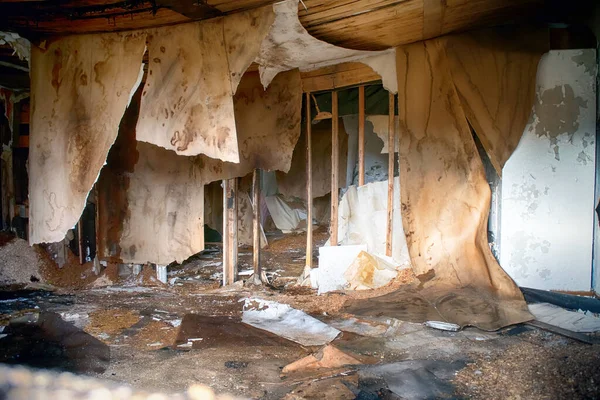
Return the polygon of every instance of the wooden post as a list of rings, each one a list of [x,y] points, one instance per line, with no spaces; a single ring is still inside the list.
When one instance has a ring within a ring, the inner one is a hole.
[[[224,195],[223,198],[223,285],[229,285],[234,283],[237,278],[237,220],[237,178],[223,180]]]
[[[365,151],[364,146],[365,112],[365,86],[359,86],[358,109],[359,120],[358,123],[358,168],[359,166],[358,185],[363,186],[365,182]]]
[[[311,94],[307,92],[306,97],[306,177],[307,205],[307,230],[306,261],[306,265],[309,269],[313,267],[313,235],[312,228],[313,216],[312,212],[313,206],[312,183],[312,128],[311,105]]]
[[[83,223],[82,225],[83,212],[77,224],[78,245],[79,253],[79,259],[80,265],[84,265],[85,258],[83,252],[83,238],[82,229]]]
[[[255,169],[253,173],[253,180],[252,182],[253,186],[252,190],[253,196],[253,258],[254,280],[256,284],[261,283],[261,276],[260,253],[261,249],[260,220],[260,170]]]
[[[388,192],[387,215],[386,247],[386,256],[392,256],[393,223],[394,190],[394,178],[395,142],[395,95],[390,92],[389,95],[389,113],[388,136]]]
[[[336,91],[332,91],[332,152],[331,175],[331,212],[330,235],[330,246],[338,246],[338,181],[339,159],[338,128],[338,96]]]

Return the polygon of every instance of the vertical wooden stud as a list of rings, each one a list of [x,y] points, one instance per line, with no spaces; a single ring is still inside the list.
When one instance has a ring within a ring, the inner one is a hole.
[[[386,246],[386,256],[392,256],[393,223],[394,190],[394,186],[395,144],[395,95],[390,92],[389,95],[389,112],[388,135],[388,192],[387,215]]]
[[[312,229],[313,215],[312,175],[312,127],[311,104],[311,94],[307,92],[306,97],[306,177],[307,207],[307,229],[306,262],[306,267],[313,268],[313,233]]]
[[[237,238],[237,178],[229,179],[223,181],[224,194],[223,197],[223,285],[229,285],[234,283],[237,278],[237,249],[238,245]]]
[[[82,231],[83,223],[82,224],[83,212],[77,224],[78,245],[79,253],[79,259],[80,265],[83,265],[85,260],[83,243],[83,235]]]
[[[260,170],[255,169],[253,173],[252,189],[253,197],[253,264],[255,283],[259,283],[261,275],[260,254],[261,249],[260,220]]]
[[[338,204],[339,200],[338,187],[339,155],[338,132],[338,125],[339,121],[338,110],[338,96],[336,91],[332,91],[332,152],[331,175],[331,212],[330,235],[330,246],[338,246]]]
[[[359,118],[358,125],[358,164],[359,168],[358,185],[363,186],[365,182],[365,150],[364,146],[365,112],[365,86],[359,86],[358,109],[358,114]]]

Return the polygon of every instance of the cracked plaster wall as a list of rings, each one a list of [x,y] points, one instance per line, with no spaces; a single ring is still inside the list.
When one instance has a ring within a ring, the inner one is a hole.
[[[536,98],[530,119],[518,147],[504,167],[502,181],[501,264],[507,273],[521,286],[550,290],[589,291],[591,287],[591,278],[594,208],[596,95],[595,90],[596,60],[595,49],[550,51],[541,58],[537,75]]]

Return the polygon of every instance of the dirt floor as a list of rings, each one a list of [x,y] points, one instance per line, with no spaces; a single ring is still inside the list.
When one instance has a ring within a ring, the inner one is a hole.
[[[221,288],[222,270],[220,247],[213,246],[179,266],[170,266],[166,285],[156,281],[153,269],[145,266],[137,277],[127,268],[108,267],[82,287],[70,288],[55,286],[52,291],[40,290],[32,282],[27,290],[15,290],[14,285],[0,293],[0,362],[66,370],[109,381],[127,384],[138,390],[180,394],[196,383],[209,386],[217,393],[227,393],[241,398],[284,399],[324,398],[339,399],[413,398],[536,399],[566,398],[579,399],[600,397],[600,344],[584,344],[527,326],[511,327],[492,333],[469,328],[456,332],[445,332],[385,317],[367,319],[345,314],[341,308],[348,299],[365,299],[383,294],[415,279],[408,270],[387,286],[373,291],[337,292],[317,296],[313,289],[293,285],[305,266],[304,234],[270,237],[270,246],[262,254],[262,262],[272,285],[261,287],[237,285]],[[331,344],[345,353],[360,360],[360,365],[334,365],[325,369],[283,374],[282,370],[286,365],[319,351],[322,346],[306,346],[241,323],[246,298],[258,298],[290,305],[341,331]],[[242,279],[251,268],[251,250],[240,249]],[[55,276],[68,272],[46,269],[43,277],[46,282],[67,282]],[[326,240],[327,233],[321,230],[314,235],[320,244]]]

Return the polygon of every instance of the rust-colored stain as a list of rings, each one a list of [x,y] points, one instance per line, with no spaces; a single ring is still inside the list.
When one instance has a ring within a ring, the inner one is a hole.
[[[55,59],[52,70],[52,79],[51,83],[57,94],[61,84],[62,80],[60,75],[62,68],[62,52],[60,49],[56,49],[54,53]]]
[[[121,261],[121,252],[120,241],[125,222],[130,216],[127,194],[130,183],[129,174],[133,173],[139,158],[139,154],[137,150],[136,129],[143,86],[141,84],[135,93],[129,106],[126,110],[120,123],[118,136],[107,157],[107,165],[103,168],[97,184],[98,188],[98,250],[101,258],[116,262]]]

